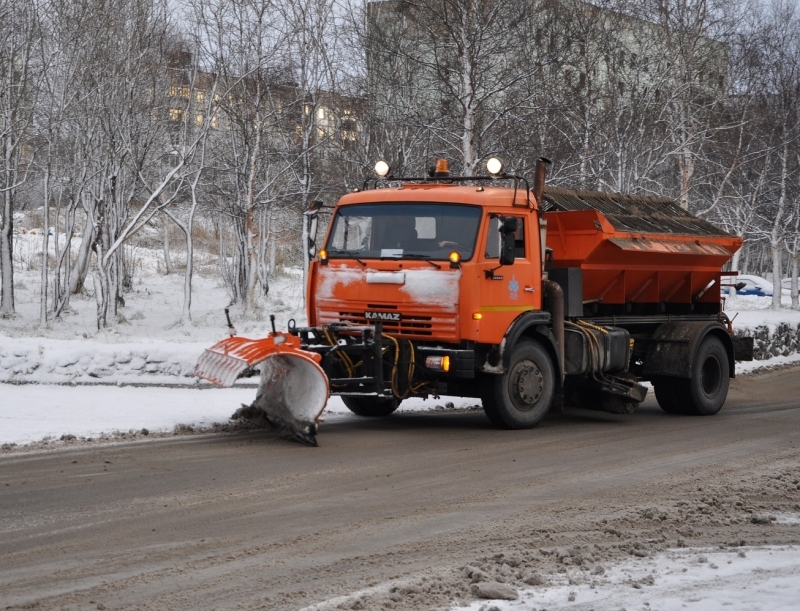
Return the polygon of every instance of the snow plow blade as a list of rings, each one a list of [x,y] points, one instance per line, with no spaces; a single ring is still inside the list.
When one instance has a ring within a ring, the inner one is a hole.
[[[281,333],[272,333],[269,337],[256,340],[239,337],[231,337],[221,341],[205,351],[198,360],[195,370],[197,376],[221,386],[231,386],[242,372],[261,363],[261,376],[256,398],[252,406],[262,411],[272,425],[287,429],[297,438],[307,444],[316,446],[316,423],[326,404],[329,396],[329,385],[327,376],[319,365],[320,355],[303,350],[297,337]]]

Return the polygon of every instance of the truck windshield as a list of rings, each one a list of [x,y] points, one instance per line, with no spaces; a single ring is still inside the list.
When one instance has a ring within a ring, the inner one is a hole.
[[[336,213],[326,248],[330,258],[414,258],[447,259],[451,252],[456,251],[460,253],[462,260],[469,260],[473,255],[482,212],[480,207],[455,204],[443,204],[394,203],[390,204],[364,204],[340,207]]]

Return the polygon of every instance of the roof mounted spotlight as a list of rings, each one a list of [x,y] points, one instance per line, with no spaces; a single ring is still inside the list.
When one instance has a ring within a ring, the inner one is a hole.
[[[491,175],[496,176],[500,175],[504,171],[504,166],[501,160],[492,156],[487,162],[486,166],[488,171]]]
[[[375,172],[379,178],[385,179],[388,175],[390,171],[390,167],[387,162],[383,160],[379,160],[374,167]]]

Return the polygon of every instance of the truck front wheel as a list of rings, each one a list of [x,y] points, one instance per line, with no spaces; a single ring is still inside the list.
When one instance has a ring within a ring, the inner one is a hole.
[[[354,397],[342,396],[342,400],[346,407],[356,415],[364,417],[385,417],[390,415],[396,410],[399,405],[399,401],[395,399],[381,399],[370,397]]]
[[[549,355],[538,342],[522,338],[512,350],[507,371],[501,375],[484,375],[481,382],[481,395],[484,411],[492,423],[499,428],[510,429],[522,429],[536,427],[550,408],[554,394],[554,368]]]

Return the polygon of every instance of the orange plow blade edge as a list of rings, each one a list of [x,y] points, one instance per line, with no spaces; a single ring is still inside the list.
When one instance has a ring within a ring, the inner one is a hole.
[[[316,423],[326,404],[330,393],[328,378],[319,364],[320,355],[303,350],[297,337],[281,333],[272,333],[269,337],[256,340],[234,336],[221,341],[204,351],[195,368],[196,375],[221,386],[231,386],[242,372],[261,363],[261,376],[256,398],[252,407],[262,410],[272,425],[288,428],[298,439],[316,446]]]

